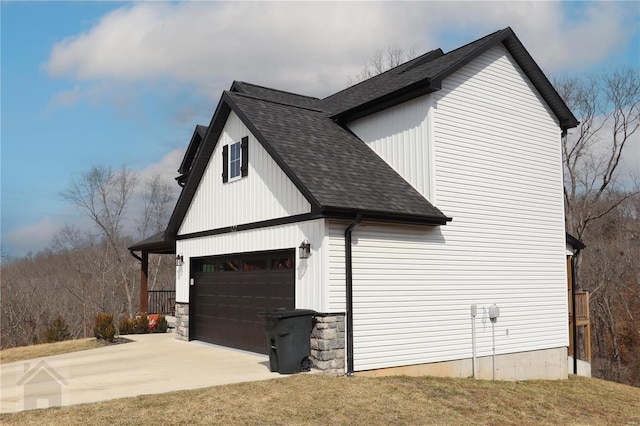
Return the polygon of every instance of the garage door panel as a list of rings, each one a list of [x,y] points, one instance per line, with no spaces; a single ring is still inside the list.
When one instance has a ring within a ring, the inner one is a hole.
[[[193,339],[264,353],[268,352],[263,320],[257,315],[264,311],[282,307],[291,309],[295,307],[295,283],[294,250],[286,252],[262,253],[206,258],[196,262],[194,278],[195,284],[192,288],[192,321],[190,333]]]

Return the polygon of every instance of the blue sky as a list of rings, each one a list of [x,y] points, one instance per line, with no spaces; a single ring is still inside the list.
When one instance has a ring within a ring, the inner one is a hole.
[[[222,91],[236,79],[321,97],[344,88],[348,77],[356,74],[377,49],[397,45],[421,53],[440,47],[447,51],[509,25],[545,71],[551,74],[579,74],[625,64],[640,68],[640,2],[468,2],[360,3],[136,2],[1,2],[1,225],[2,253],[19,256],[46,248],[57,229],[66,224],[84,224],[83,215],[60,197],[71,181],[94,165],[127,166],[139,172],[143,178],[159,173],[171,182],[196,124],[208,124]],[[627,165],[640,165],[640,147],[630,146]]]

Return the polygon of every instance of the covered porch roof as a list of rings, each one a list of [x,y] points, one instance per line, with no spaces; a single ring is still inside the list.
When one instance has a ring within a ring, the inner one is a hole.
[[[175,248],[176,244],[175,239],[170,239],[172,240],[165,239],[165,231],[161,232],[134,244],[128,248],[130,252],[138,251],[157,254],[175,254]]]
[[[176,249],[176,243],[175,239],[166,239],[164,231],[134,244],[128,248],[132,256],[139,260],[141,264],[140,297],[140,312],[148,312],[148,283],[149,261],[149,254],[171,254],[175,255]],[[134,252],[142,252],[139,256]]]

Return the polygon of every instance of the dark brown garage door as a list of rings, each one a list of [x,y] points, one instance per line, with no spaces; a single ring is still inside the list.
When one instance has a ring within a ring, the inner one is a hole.
[[[190,318],[191,322],[190,338],[259,353],[268,353],[263,320],[257,316],[259,312],[282,307],[291,309],[295,307],[295,285],[294,250],[280,252],[254,253],[198,259],[194,261],[194,284],[191,288]]]

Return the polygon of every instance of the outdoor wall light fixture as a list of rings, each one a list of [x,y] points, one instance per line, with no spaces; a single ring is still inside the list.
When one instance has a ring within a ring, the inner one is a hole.
[[[176,256],[175,261],[176,266],[179,267],[183,265],[184,261],[183,254],[182,256],[181,254]]]
[[[309,257],[311,253],[311,246],[308,240],[304,240],[299,247],[299,256],[301,259],[305,259]]]

